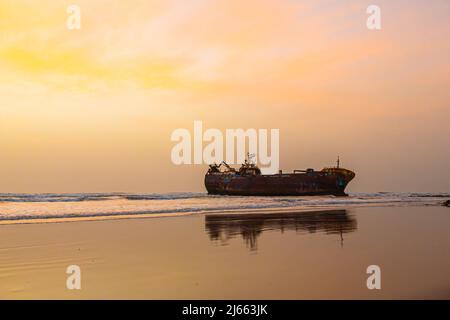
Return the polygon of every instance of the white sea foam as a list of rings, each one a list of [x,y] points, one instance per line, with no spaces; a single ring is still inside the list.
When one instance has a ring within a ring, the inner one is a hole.
[[[0,222],[28,222],[61,219],[86,219],[124,216],[129,217],[156,214],[178,215],[189,213],[232,211],[240,212],[241,211],[271,209],[284,209],[333,208],[340,208],[356,206],[385,206],[440,205],[446,198],[450,198],[450,193],[402,193],[380,192],[378,193],[354,193],[347,197],[320,196],[312,197],[250,197],[228,196],[215,196],[204,193],[133,194],[125,193],[31,194],[0,194]]]

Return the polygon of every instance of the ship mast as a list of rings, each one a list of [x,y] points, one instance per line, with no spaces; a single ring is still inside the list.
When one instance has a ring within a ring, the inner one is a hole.
[[[247,152],[247,156],[246,163],[251,164],[249,165],[253,164],[257,164],[252,160],[254,159],[256,155],[253,153]]]

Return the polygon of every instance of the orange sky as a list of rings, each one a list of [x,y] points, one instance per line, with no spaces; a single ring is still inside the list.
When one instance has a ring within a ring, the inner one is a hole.
[[[280,165],[284,170],[331,165],[339,153],[343,165],[357,172],[357,176],[348,191],[448,191],[450,187],[449,153],[450,119],[450,7],[449,1],[377,1],[382,13],[382,30],[373,32],[366,28],[366,8],[374,1],[226,0],[155,1],[51,0],[3,0],[0,4],[0,145],[1,151],[0,192],[86,192],[109,191],[147,192],[202,191],[205,166],[174,166],[170,161],[171,131],[182,127],[191,129],[194,120],[202,120],[205,128],[280,128]],[[75,3],[82,9],[82,29],[71,31],[66,28],[66,6]]]

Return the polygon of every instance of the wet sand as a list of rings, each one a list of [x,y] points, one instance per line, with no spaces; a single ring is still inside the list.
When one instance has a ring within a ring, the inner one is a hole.
[[[0,225],[0,299],[383,299],[409,299],[450,299],[450,208],[434,206],[395,207],[366,207],[296,213],[221,215],[194,214],[189,216],[53,223]],[[66,267],[78,264],[81,268],[81,290],[67,290],[66,285]],[[381,266],[381,290],[368,290],[366,284],[366,268],[373,264]]]

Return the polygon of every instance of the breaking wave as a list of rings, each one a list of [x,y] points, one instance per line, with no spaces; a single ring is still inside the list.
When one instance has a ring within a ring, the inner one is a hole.
[[[445,198],[450,198],[450,193],[397,193],[389,192],[367,193],[353,193],[346,197],[323,196],[307,197],[251,197],[229,196],[216,196],[203,193],[181,193],[151,194],[107,193],[44,194],[24,194],[0,193],[0,223],[19,221],[24,222],[32,222],[38,220],[43,223],[48,219],[57,219],[63,221],[67,219],[75,219],[88,220],[94,218],[112,218],[120,216],[135,217],[155,214],[175,215],[195,213],[221,212],[292,208],[297,209],[320,208],[334,208],[356,206],[382,206],[441,205]]]
[[[101,201],[118,199],[135,200],[171,200],[204,197],[208,194],[200,193],[179,193],[157,194],[138,194],[116,193],[86,193],[64,194],[18,194],[0,193],[0,202],[70,202],[93,201]]]

